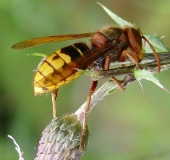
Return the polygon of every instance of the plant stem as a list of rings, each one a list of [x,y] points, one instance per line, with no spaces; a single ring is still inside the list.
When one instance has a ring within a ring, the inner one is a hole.
[[[105,70],[95,71],[97,75],[98,79],[106,78],[115,76],[114,77],[122,75],[126,76],[124,78],[120,83],[125,87],[129,84],[136,80],[133,74],[133,72],[135,67],[134,65],[130,65],[132,66],[120,67],[116,68],[104,71]],[[91,99],[90,108],[90,109],[88,113],[101,101],[107,96],[111,94],[109,93],[112,91],[117,91],[115,90],[119,87],[116,85],[115,85],[113,81],[109,81],[107,82],[106,82],[100,87],[96,90]],[[152,73],[157,73],[157,64],[155,60],[155,58],[153,54],[145,54],[143,59],[141,63],[141,67],[151,72]],[[160,60],[161,66],[161,72],[170,68],[170,53],[159,53]],[[84,108],[86,104],[86,102],[85,101],[75,113],[80,121],[82,121],[84,117]],[[124,63],[129,63],[129,60],[128,60]],[[113,62],[112,65],[118,64]]]

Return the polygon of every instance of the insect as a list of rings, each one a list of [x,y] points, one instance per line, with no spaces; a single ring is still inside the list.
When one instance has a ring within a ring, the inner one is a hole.
[[[138,29],[128,27],[123,29],[118,27],[108,26],[96,32],[77,34],[61,35],[36,38],[20,42],[12,46],[13,49],[22,49],[34,46],[41,44],[52,42],[57,42],[69,40],[85,38],[90,37],[91,43],[91,49],[84,43],[76,43],[58,50],[41,61],[35,74],[34,81],[34,91],[35,95],[45,93],[50,91],[52,92],[53,112],[53,116],[56,117],[56,98],[58,89],[65,84],[67,84],[81,75],[81,72],[76,69],[90,69],[92,68],[96,70],[109,70],[111,60],[115,59],[120,62],[124,62],[127,56],[139,69],[141,64],[139,64],[143,57],[142,46],[142,38],[148,43],[154,54],[157,61],[158,69],[158,73],[160,70],[160,63],[159,58],[154,48],[147,39],[143,36],[142,32]],[[87,102],[85,107],[84,116],[82,136],[80,147],[82,151],[83,147],[87,120],[87,111],[88,113],[91,97],[97,85],[97,81],[93,81],[91,88],[87,97]],[[112,77],[113,81],[117,83],[121,90],[125,90],[114,77]]]

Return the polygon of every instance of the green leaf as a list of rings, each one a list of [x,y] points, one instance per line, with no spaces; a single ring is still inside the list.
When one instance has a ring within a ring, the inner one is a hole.
[[[102,7],[111,18],[113,20],[122,28],[127,27],[134,27],[135,25],[123,19],[117,15],[110,11],[110,10],[100,3],[96,3],[98,4]]]
[[[43,58],[47,56],[46,54],[40,53],[32,53],[27,55],[36,56],[43,57]]]
[[[110,91],[107,93],[110,95],[116,92],[116,89],[114,89]]]
[[[163,89],[167,92],[169,93],[169,92],[159,81],[153,74],[153,73],[150,72],[144,69],[143,70],[135,69],[134,70],[134,74],[135,78],[139,81],[142,79],[144,79],[150,81],[154,83],[159,87]]]
[[[89,70],[85,70],[79,69],[76,68],[77,71],[82,72],[82,73],[88,75],[86,76],[90,76],[90,71]]]
[[[99,80],[99,72],[95,70],[85,70],[77,69],[78,71],[83,73],[84,74],[85,74],[90,77],[93,81]]]
[[[161,38],[156,35],[152,35],[147,33],[143,31],[142,32],[144,33],[144,37],[148,40],[149,40],[149,41],[155,49],[157,52],[168,52],[169,50],[165,45],[162,40],[162,38]],[[152,51],[148,44],[146,42],[146,45],[144,47],[145,52],[149,53],[153,52]]]

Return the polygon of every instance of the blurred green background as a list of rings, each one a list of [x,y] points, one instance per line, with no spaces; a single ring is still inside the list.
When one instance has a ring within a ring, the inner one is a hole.
[[[94,0],[79,1],[79,0],[66,1],[52,0],[47,1],[43,0],[15,0],[11,1],[1,0],[0,5],[1,12],[0,17],[0,89],[0,160],[8,160],[19,159],[14,147],[13,142],[7,138],[8,133],[16,139],[24,153],[25,160],[31,159],[35,156],[38,143],[42,131],[51,120],[52,116],[51,97],[50,93],[35,97],[33,93],[33,81],[34,71],[41,58],[32,56],[27,56],[27,54],[36,52],[45,53],[52,53],[56,50],[61,48],[74,42],[75,41],[47,44],[19,51],[15,51],[10,48],[13,44],[22,40],[43,36],[52,35],[87,32],[94,31],[108,24],[114,23],[103,10]],[[82,160],[92,159],[95,160],[109,160],[113,159],[118,160],[170,160],[170,95],[150,82],[146,81],[142,81],[144,94],[138,82],[132,84],[123,92],[119,91],[103,100],[89,115],[88,124],[91,134],[87,150]],[[100,2],[127,21],[134,22],[137,26],[151,34],[155,33],[160,36],[167,36],[163,39],[168,48],[170,45],[170,0],[154,0],[150,1],[146,0],[141,1],[131,0],[100,0]],[[92,81],[86,75],[81,77],[60,89],[57,101],[58,113],[61,114],[68,112],[75,112],[80,105],[84,102]],[[164,86],[170,90],[170,71],[165,71],[156,75]],[[81,41],[86,42],[85,40],[77,40],[77,42]],[[99,87],[103,82],[101,80]]]

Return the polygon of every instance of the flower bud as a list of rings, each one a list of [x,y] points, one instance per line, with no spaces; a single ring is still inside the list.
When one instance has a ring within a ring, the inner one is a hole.
[[[53,119],[52,120],[47,126],[42,133],[42,136],[39,142],[38,150],[36,156],[35,155],[35,160],[43,160],[47,159],[54,160],[79,160],[83,155],[85,150],[81,151],[79,149],[80,142],[82,130],[82,126],[80,122],[75,114],[65,114],[60,116]],[[88,126],[86,131],[85,138],[84,147],[85,149],[88,143],[89,134],[88,128]]]

